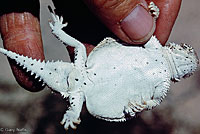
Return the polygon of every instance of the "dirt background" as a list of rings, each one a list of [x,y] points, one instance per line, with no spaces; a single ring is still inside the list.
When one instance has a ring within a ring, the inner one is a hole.
[[[172,83],[171,89],[168,95],[161,105],[151,111],[144,112],[134,119],[124,123],[111,123],[99,120],[94,118],[86,112],[85,107],[81,115],[82,122],[76,131],[71,130],[67,133],[88,134],[98,134],[102,133],[107,134],[162,134],[200,134],[200,104],[199,106],[200,98],[200,71],[199,68],[192,77],[175,84]],[[6,57],[0,54],[0,133],[5,134],[15,133],[24,134],[61,134],[66,132],[59,123],[67,107],[65,102],[58,94],[51,94],[50,90],[46,90],[36,93],[31,93],[21,88],[16,82],[12,74],[6,58]],[[184,0],[181,7],[180,13],[172,32],[169,40],[178,43],[183,43],[191,44],[195,49],[200,58],[200,7],[199,9],[200,1],[198,0]],[[50,0],[41,0],[41,27],[43,36],[43,40],[46,59],[62,59],[65,61],[69,60],[68,55],[63,46],[50,34],[50,30],[48,26],[48,20],[50,16],[47,10],[47,5],[52,4]],[[0,43],[0,47],[2,47],[2,40]]]

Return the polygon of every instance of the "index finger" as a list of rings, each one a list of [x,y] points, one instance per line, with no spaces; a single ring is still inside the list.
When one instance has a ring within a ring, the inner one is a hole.
[[[166,43],[169,37],[174,24],[178,15],[178,11],[179,12],[182,0],[147,0],[147,2],[153,1],[159,8],[160,10],[160,14],[158,20],[157,18],[156,27],[155,33],[154,33],[161,43],[163,46]]]

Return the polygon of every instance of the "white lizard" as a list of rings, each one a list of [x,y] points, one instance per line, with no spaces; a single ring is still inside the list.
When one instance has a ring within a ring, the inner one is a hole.
[[[135,114],[142,111],[151,109],[160,104],[168,92],[170,85],[170,80],[174,81],[178,81],[182,78],[189,76],[194,72],[197,67],[198,61],[197,55],[191,46],[184,44],[180,45],[173,43],[163,47],[154,35],[143,47],[133,46],[125,46],[119,43],[115,40],[111,38],[106,38],[95,47],[87,58],[86,49],[83,44],[67,34],[61,29],[67,25],[67,23],[63,24],[63,18],[52,13],[53,22],[49,22],[53,34],[64,43],[75,48],[75,59],[74,63],[63,62],[59,61],[55,62],[41,62],[31,58],[26,57],[4,49],[0,47],[0,52],[4,54],[10,58],[15,60],[17,64],[33,74],[52,89],[62,94],[64,97],[69,99],[70,105],[61,122],[64,126],[65,129],[72,128],[76,128],[75,124],[80,124],[80,119],[79,118],[83,103],[86,102],[86,106],[88,110],[93,116],[109,121],[124,121],[135,116]],[[159,9],[151,2],[149,7],[152,14],[156,18],[159,16]]]

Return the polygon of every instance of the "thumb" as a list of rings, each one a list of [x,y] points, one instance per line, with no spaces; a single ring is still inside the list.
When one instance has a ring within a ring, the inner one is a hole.
[[[88,6],[100,19],[109,29],[121,39],[126,42],[132,44],[140,44],[144,43],[151,37],[155,30],[155,19],[149,14],[146,1],[144,0],[117,0],[119,1],[113,0],[84,0],[84,1]]]

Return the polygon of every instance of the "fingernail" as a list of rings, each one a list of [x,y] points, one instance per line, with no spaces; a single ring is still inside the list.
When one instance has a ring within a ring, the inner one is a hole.
[[[137,5],[133,11],[123,20],[122,19],[121,25],[122,29],[126,34],[133,42],[140,43],[146,42],[151,36],[155,30],[155,21],[152,16],[148,13],[148,11],[141,6],[139,5]]]

